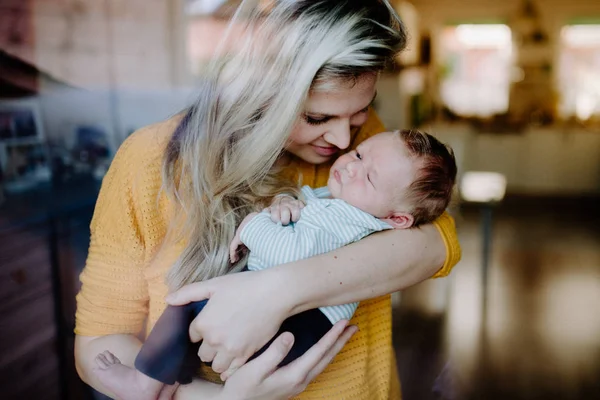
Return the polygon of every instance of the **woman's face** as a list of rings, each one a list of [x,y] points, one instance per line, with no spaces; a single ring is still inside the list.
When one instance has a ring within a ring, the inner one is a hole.
[[[286,150],[307,162],[314,164],[321,164],[336,156],[339,151],[349,147],[351,139],[351,129],[360,126],[366,122],[369,106],[374,99],[376,93],[375,86],[378,77],[374,74],[364,74],[355,81],[342,86],[334,91],[322,92],[311,92],[307,101],[303,112],[292,131]]]

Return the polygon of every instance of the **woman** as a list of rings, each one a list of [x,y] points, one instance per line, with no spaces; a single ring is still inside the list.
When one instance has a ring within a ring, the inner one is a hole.
[[[247,39],[231,54],[218,58],[209,70],[196,103],[182,116],[142,129],[123,143],[104,181],[92,223],[92,240],[78,301],[76,336],[76,361],[81,378],[101,391],[106,391],[91,375],[95,355],[107,349],[130,366],[141,343],[135,336],[145,328],[147,333],[163,310],[168,289],[180,289],[168,300],[175,305],[210,297],[208,305],[189,329],[192,340],[204,339],[198,355],[227,380],[224,386],[215,385],[219,376],[205,369],[202,379],[178,388],[174,398],[241,398],[284,399],[301,392],[298,399],[385,399],[400,398],[391,338],[391,308],[388,294],[428,278],[447,274],[461,256],[452,219],[445,214],[436,223],[419,229],[377,234],[346,247],[324,255],[259,272],[226,273],[242,269],[228,264],[228,247],[237,226],[245,214],[270,204],[275,194],[294,189],[285,179],[301,177],[304,184],[324,186],[329,168],[340,150],[353,148],[367,137],[385,129],[369,106],[374,98],[377,74],[405,44],[406,33],[388,1],[358,0],[279,0],[261,14],[245,13],[248,2],[243,2],[233,21],[237,30],[242,22]],[[355,329],[337,325],[320,343],[294,363],[271,373],[285,354],[288,335],[281,335],[263,355],[241,367],[245,359],[269,340],[286,317],[307,309],[362,300],[352,322],[360,330],[327,367]],[[323,370],[316,380],[306,385]]]

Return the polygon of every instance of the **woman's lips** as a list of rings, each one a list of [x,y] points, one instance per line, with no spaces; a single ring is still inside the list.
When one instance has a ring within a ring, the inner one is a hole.
[[[313,147],[318,155],[325,157],[329,157],[337,153],[340,150],[336,147],[324,147],[313,145]]]

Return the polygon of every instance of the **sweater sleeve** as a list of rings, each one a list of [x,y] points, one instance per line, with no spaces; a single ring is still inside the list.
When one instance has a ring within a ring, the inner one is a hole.
[[[445,277],[450,273],[452,269],[461,259],[461,248],[459,242],[454,220],[446,211],[438,219],[434,221],[434,224],[438,230],[444,242],[446,250],[446,259],[443,266],[437,273],[433,275],[433,278]]]
[[[103,181],[91,224],[91,238],[88,256],[85,267],[80,276],[82,286],[77,298],[76,325],[75,334],[87,336],[98,336],[112,334],[137,334],[142,330],[148,313],[148,291],[143,269],[146,257],[143,223],[144,219],[138,187],[144,179],[143,174],[144,164],[148,154],[148,143],[143,131],[134,134],[125,141],[118,151]]]

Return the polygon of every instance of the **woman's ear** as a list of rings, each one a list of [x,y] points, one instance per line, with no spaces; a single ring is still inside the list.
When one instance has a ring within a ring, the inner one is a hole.
[[[391,225],[395,229],[407,229],[412,227],[414,222],[414,218],[411,214],[402,212],[396,212],[391,215],[387,218],[381,219]]]

